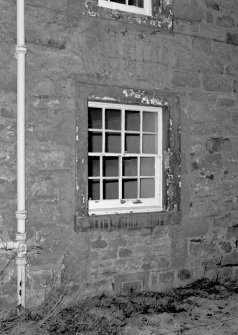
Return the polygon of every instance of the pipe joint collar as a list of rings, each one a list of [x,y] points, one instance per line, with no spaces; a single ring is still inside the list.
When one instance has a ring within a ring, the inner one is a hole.
[[[26,220],[27,218],[27,211],[16,211],[16,219]]]
[[[27,47],[24,45],[17,45],[16,48],[16,55],[21,54],[26,54],[27,52]]]

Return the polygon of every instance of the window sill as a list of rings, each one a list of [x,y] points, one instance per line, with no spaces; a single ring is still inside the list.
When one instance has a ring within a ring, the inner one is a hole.
[[[94,215],[90,216],[82,217],[76,217],[74,225],[74,232],[83,232],[99,230],[107,231],[128,230],[153,229],[158,226],[168,225],[172,226],[181,224],[181,211],[159,211],[153,212],[117,214]]]
[[[89,216],[96,215],[102,215],[121,214],[129,214],[136,213],[160,212],[164,209],[162,207],[156,206],[138,206],[140,207],[130,208],[124,208],[120,207],[116,208],[105,208],[89,209]]]

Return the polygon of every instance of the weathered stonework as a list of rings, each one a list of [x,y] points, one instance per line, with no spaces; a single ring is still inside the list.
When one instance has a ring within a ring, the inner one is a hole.
[[[153,15],[149,17],[99,7],[97,1],[59,0],[26,0],[25,12],[26,42],[28,49],[26,61],[26,181],[28,220],[26,225],[28,252],[27,281],[27,305],[31,306],[41,301],[53,283],[60,285],[67,282],[67,294],[86,294],[103,290],[122,292],[124,283],[135,282],[144,289],[160,290],[173,286],[183,285],[203,276],[238,276],[237,256],[238,240],[237,218],[238,214],[238,118],[237,114],[238,102],[238,5],[237,1],[205,0],[152,0]],[[88,216],[87,193],[87,100],[162,106],[164,115],[164,126],[168,135],[164,144],[164,208],[163,212],[97,216]],[[16,225],[16,62],[14,57],[16,40],[16,1],[2,0],[1,4],[0,43],[0,239],[5,240],[15,239]],[[0,250],[0,309],[12,307],[16,299],[15,253]]]

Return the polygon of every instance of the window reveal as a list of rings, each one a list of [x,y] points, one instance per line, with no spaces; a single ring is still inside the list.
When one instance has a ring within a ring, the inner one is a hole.
[[[121,212],[162,210],[162,109],[158,107],[135,106],[129,105],[110,104],[90,102],[88,109],[88,183],[89,205],[89,214],[112,213]]]

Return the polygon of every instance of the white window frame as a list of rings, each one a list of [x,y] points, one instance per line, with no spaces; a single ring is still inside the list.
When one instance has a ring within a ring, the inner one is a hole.
[[[128,1],[129,0],[125,0],[127,4],[122,4],[110,1],[111,0],[98,0],[98,6],[107,8],[115,10],[119,10],[123,11],[128,12],[145,15],[150,16],[152,15],[151,0],[144,0],[144,7],[142,8],[135,6],[128,5]]]
[[[162,155],[163,151],[162,146],[163,132],[162,107],[153,107],[138,105],[115,104],[111,103],[93,102],[88,102],[88,107],[102,108],[104,116],[105,109],[121,109],[124,115],[125,110],[130,110],[144,112],[158,112],[158,132],[157,130],[158,141],[157,146],[158,150],[157,154],[147,154],[143,153],[137,154],[122,152],[124,145],[124,137],[125,133],[124,124],[124,120],[125,116],[123,115],[122,119],[121,136],[122,134],[121,149],[121,153],[108,153],[88,152],[88,156],[100,156],[101,171],[100,182],[102,183],[103,178],[102,173],[102,157],[112,156],[119,157],[119,159],[126,157],[151,157],[155,157],[155,198],[124,199],[108,200],[88,200],[88,207],[89,215],[111,214],[124,213],[130,213],[162,211],[163,209],[163,200],[162,196],[163,192],[163,186],[162,184],[163,180],[162,161],[163,157]],[[122,171],[121,167],[119,170],[119,193],[123,192],[120,187],[122,178]],[[102,127],[103,131],[102,142],[103,148],[105,148],[105,127],[104,122]],[[140,142],[142,142],[142,122],[140,122]],[[95,128],[88,128],[88,131],[95,131]],[[96,177],[88,177],[88,179],[100,179]],[[100,187],[101,196],[102,198],[102,184]],[[123,166],[120,162],[120,167]],[[140,174],[138,176],[140,179]]]

